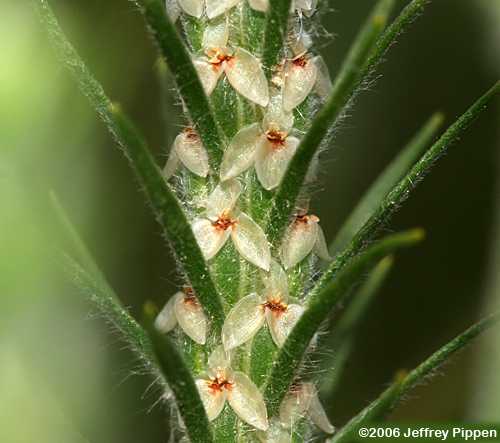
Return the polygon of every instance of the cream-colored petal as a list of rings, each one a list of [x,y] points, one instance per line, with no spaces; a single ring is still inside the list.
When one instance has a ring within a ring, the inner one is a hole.
[[[324,432],[328,434],[333,434],[335,431],[335,427],[331,423],[320,401],[316,388],[314,387],[315,392],[311,400],[310,406],[308,411],[308,415],[315,425]]]
[[[265,320],[265,313],[262,305],[264,301],[259,295],[254,293],[244,297],[236,303],[227,316],[222,329],[222,340],[225,350],[228,351],[239,346],[252,338],[262,326]]]
[[[242,0],[206,0],[206,10],[208,18],[212,19],[224,13],[233,7]]]
[[[249,4],[252,9],[262,12],[266,12],[269,8],[269,0],[249,0]]]
[[[291,136],[286,138],[284,146],[277,146],[265,139],[262,140],[257,151],[255,166],[258,178],[261,184],[265,189],[270,190],[274,189],[279,186],[290,162],[295,153],[300,142],[297,138]]]
[[[315,393],[314,385],[310,383],[304,383],[294,387],[285,397],[280,406],[279,413],[280,422],[282,426],[288,429],[292,428],[296,422],[305,416],[310,407],[312,399]]]
[[[328,67],[324,60],[322,56],[315,56],[312,61],[315,63],[318,72],[317,77],[315,88],[316,93],[323,99],[327,99],[332,91],[333,86]]]
[[[313,43],[312,38],[310,34],[306,32],[301,28],[295,32],[292,32],[289,38],[289,44],[290,48],[295,56],[299,56],[305,54],[312,47]]]
[[[171,297],[157,316],[154,323],[156,329],[163,333],[167,333],[176,327],[177,321],[174,308],[176,297],[178,293]]]
[[[315,86],[316,82],[318,69],[314,62],[306,57],[303,61],[303,63],[299,63],[296,61],[290,61],[285,68],[285,81],[283,95],[283,106],[286,111],[291,111],[302,103],[307,97]]]
[[[202,46],[205,50],[216,49],[221,49],[226,47],[228,40],[229,34],[228,19],[225,17],[217,20],[209,23],[205,29],[202,42]]]
[[[202,307],[196,299],[186,298],[184,294],[180,293],[176,298],[175,303],[175,311],[178,323],[185,333],[194,341],[199,344],[204,345],[206,342],[208,322]]]
[[[269,424],[269,428],[266,432],[262,431],[255,432],[257,437],[261,443],[292,443],[292,432],[282,427],[279,421],[275,418],[271,419]]]
[[[222,183],[219,183],[206,201],[205,205],[208,217],[215,218],[219,217],[221,214],[230,212],[235,205],[242,191],[241,186],[237,180],[229,180]]]
[[[223,157],[220,169],[220,176],[223,181],[236,177],[250,167],[254,162],[257,146],[262,136],[262,132],[259,124],[255,123],[241,129],[233,138],[230,144],[226,150]]]
[[[268,429],[267,409],[262,395],[257,386],[242,372],[235,372],[233,378],[233,386],[228,392],[227,399],[233,410],[243,421],[260,430],[265,431]]]
[[[195,382],[203,404],[209,420],[212,421],[218,417],[223,410],[226,399],[226,395],[227,395],[225,390],[214,390],[210,388],[209,384],[209,380],[203,379],[196,379]]]
[[[285,111],[283,107],[283,96],[280,90],[274,87],[271,91],[270,101],[265,114],[262,125],[265,131],[269,131],[269,130],[289,132],[292,128],[294,123],[294,117],[292,112]]]
[[[223,73],[223,69],[217,65],[213,65],[201,58],[193,59],[193,63],[201,82],[205,92],[209,97],[215,88],[219,79]]]
[[[269,273],[263,273],[263,281],[265,288],[265,295],[267,299],[274,299],[279,298],[282,302],[286,302],[289,294],[288,279],[287,275],[280,264],[272,259]]]
[[[324,232],[320,225],[318,223],[317,234],[317,239],[313,250],[314,254],[318,256],[321,260],[330,261],[332,258],[329,253],[327,244]]]
[[[184,131],[176,137],[174,145],[177,156],[185,167],[195,174],[202,177],[207,177],[209,170],[209,163],[208,154],[201,140],[197,134]]]
[[[288,336],[297,322],[303,314],[304,310],[302,306],[295,304],[288,305],[286,312],[278,313],[270,311],[266,311],[266,317],[273,340],[278,347],[283,346]]]
[[[219,345],[213,350],[208,359],[208,365],[211,371],[215,372],[215,373],[226,370],[230,368],[230,357],[222,345]]]
[[[270,247],[263,229],[252,220],[249,216],[244,213],[240,213],[236,224],[233,228],[231,233],[233,242],[239,253],[248,261],[258,267],[267,271],[269,270],[271,258]]]
[[[215,256],[226,242],[230,234],[229,230],[223,231],[215,227],[210,220],[199,218],[194,220],[192,226],[192,230],[205,259],[209,260]]]
[[[241,48],[237,48],[233,58],[225,64],[225,72],[230,83],[237,92],[249,100],[263,107],[267,107],[269,100],[269,96],[268,83],[260,62],[256,57],[246,50]]]
[[[203,15],[204,7],[204,0],[178,0],[179,6],[181,7],[183,11],[189,15],[199,18]]]
[[[282,263],[285,269],[289,269],[297,264],[310,254],[316,243],[318,235],[317,222],[310,220],[306,222],[302,221],[294,221],[287,230],[282,244],[281,253]]]
[[[169,156],[163,171],[164,177],[168,180],[174,175],[178,167],[179,161],[179,159],[175,151],[175,147],[172,147],[171,152],[170,150]]]
[[[178,19],[180,15],[181,11],[181,9],[177,0],[166,0],[166,10],[169,17],[172,22],[175,23]]]

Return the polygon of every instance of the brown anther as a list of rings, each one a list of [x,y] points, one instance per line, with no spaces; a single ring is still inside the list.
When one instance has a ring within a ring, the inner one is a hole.
[[[314,215],[300,214],[301,213],[297,214],[295,219],[296,223],[300,223],[307,224],[311,221],[312,222],[318,222],[321,220],[316,216]]]
[[[231,390],[233,385],[234,384],[225,378],[221,378],[217,377],[212,379],[211,379],[208,385],[209,388],[213,393],[220,392],[225,389],[226,390]]]
[[[220,66],[223,62],[227,62],[233,59],[233,56],[229,54],[223,50],[219,48],[214,48],[206,51],[206,54],[208,58],[208,62],[214,66],[215,67],[216,67]]]
[[[287,134],[286,132],[272,129],[266,132],[266,136],[268,140],[275,148],[279,148],[284,146],[286,140]]]
[[[264,303],[263,306],[271,311],[276,314],[280,314],[286,312],[288,308],[288,305],[284,303],[278,298],[279,299],[271,299]]]
[[[186,137],[189,141],[196,141],[199,139],[199,135],[198,134],[193,127],[189,126],[184,129],[184,133]]]
[[[182,290],[184,294],[184,303],[196,307],[200,306],[199,305],[199,303],[195,295],[193,288],[188,286],[184,286]]]
[[[219,217],[216,221],[212,222],[212,224],[215,228],[220,230],[225,231],[236,224],[236,221],[231,218],[228,214],[224,213],[219,216]]]
[[[306,55],[302,55],[292,60],[293,65],[297,67],[304,68],[308,63],[308,59]]]

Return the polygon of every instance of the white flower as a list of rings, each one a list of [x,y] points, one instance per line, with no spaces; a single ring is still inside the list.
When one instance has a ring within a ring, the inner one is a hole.
[[[205,408],[208,418],[211,421],[217,418],[223,409],[225,404],[226,400],[240,419],[259,430],[266,431],[268,428],[267,412],[263,397],[257,386],[242,372],[233,372],[230,367],[230,360],[221,346],[219,346],[213,352],[209,358],[208,363],[208,373],[203,377],[195,380],[200,396]]]
[[[204,32],[202,47],[205,55],[194,59],[194,64],[207,95],[211,94],[216,86],[220,77],[225,73],[229,82],[237,92],[249,100],[263,107],[268,106],[269,98],[268,83],[261,65],[258,59],[245,49],[237,47],[233,49],[227,46],[229,33],[227,19],[223,19],[216,22],[208,24]]]
[[[293,437],[291,430],[284,428],[281,424],[277,418],[270,419],[269,428],[266,432],[260,431],[257,432],[257,437],[261,443],[292,443],[293,441],[292,437]]]
[[[230,180],[218,185],[205,202],[206,212],[206,218],[196,218],[192,224],[193,232],[206,260],[213,258],[220,250],[230,236],[238,252],[248,261],[258,267],[268,271],[271,259],[270,248],[264,232],[249,216],[242,212],[238,213],[233,209],[241,193],[241,185],[235,180]]]
[[[319,224],[319,218],[314,215],[297,215],[292,223],[288,228],[283,239],[281,250],[281,259],[285,269],[289,269],[296,265],[312,252],[323,260],[327,261],[331,260],[323,231]]]
[[[201,18],[204,12],[205,12],[208,18],[212,19],[226,12],[240,2],[240,0],[166,0],[166,5],[167,11],[172,21],[175,22],[179,17],[181,10],[187,14],[199,18]]]
[[[280,406],[279,415],[281,425],[287,429],[292,428],[295,423],[307,415],[315,425],[324,432],[328,434],[334,433],[335,429],[329,420],[323,407],[320,402],[317,390],[313,383],[307,382],[294,385],[284,399]]]
[[[206,341],[208,322],[202,307],[195,296],[191,288],[186,287],[183,291],[176,293],[166,304],[155,320],[155,326],[161,333],[166,333],[172,330],[178,323],[184,332],[194,341],[199,344],[204,345]]]
[[[164,175],[168,180],[174,173],[177,168],[179,161],[189,170],[195,174],[202,177],[206,177],[209,172],[209,163],[208,154],[199,136],[192,127],[186,127],[176,138],[171,149],[168,161],[164,169]]]
[[[257,175],[260,182],[265,189],[272,190],[279,185],[293,156],[300,142],[296,137],[288,135],[294,124],[293,113],[283,111],[281,94],[273,92],[266,114],[263,121],[262,125],[255,123],[240,130],[235,136],[225,152],[221,165],[221,180],[225,181],[234,178],[255,164]]]
[[[317,0],[293,0],[291,6],[291,11],[297,11],[300,15],[304,13],[309,16],[313,15],[316,9],[317,4]],[[250,6],[254,9],[262,12],[266,12],[269,8],[269,0],[249,0]]]
[[[229,350],[237,347],[251,339],[267,321],[268,326],[272,337],[277,346],[282,346],[290,332],[302,314],[304,310],[299,304],[288,304],[288,284],[287,277],[280,265],[272,261],[269,275],[264,278],[265,287],[263,296],[253,293],[240,299],[229,313],[223,326],[222,333],[222,341],[225,349]]]

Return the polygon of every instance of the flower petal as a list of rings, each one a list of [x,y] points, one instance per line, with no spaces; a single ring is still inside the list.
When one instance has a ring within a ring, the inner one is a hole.
[[[225,370],[230,368],[230,359],[227,352],[225,351],[223,346],[219,345],[213,350],[208,359],[208,365],[211,371],[217,372]]]
[[[175,150],[174,146],[170,151],[168,159],[163,171],[164,177],[168,180],[174,175],[177,168],[178,167],[179,159],[175,151]]]
[[[206,10],[208,18],[212,19],[222,14],[236,5],[241,0],[206,0]]]
[[[227,399],[233,410],[243,421],[260,430],[265,431],[268,429],[267,409],[262,395],[257,386],[242,372],[235,372],[233,378],[233,384],[232,389],[228,391]]]
[[[244,297],[236,303],[230,311],[225,320],[222,330],[222,340],[225,350],[228,351],[239,346],[252,338],[262,326],[265,320],[264,308],[262,307],[263,299],[258,295],[253,293]]]
[[[324,432],[328,434],[333,434],[335,431],[335,427],[331,423],[320,401],[316,388],[314,386],[314,394],[312,397],[310,405],[308,412],[308,415],[315,425]]]
[[[292,435],[291,431],[283,428],[280,423],[276,418],[270,419],[269,429],[265,432],[259,431],[255,434],[261,443],[292,443]]]
[[[279,186],[288,166],[290,161],[294,155],[300,142],[297,138],[291,136],[286,138],[285,142],[283,146],[276,146],[271,142],[266,139],[262,140],[257,151],[255,166],[258,178],[263,187],[267,190],[271,190]]]
[[[172,22],[175,23],[178,19],[180,15],[181,9],[177,0],[166,0],[166,9],[169,17]]]
[[[154,323],[156,329],[162,333],[167,333],[173,329],[176,326],[177,322],[174,305],[175,305],[176,296],[184,293],[180,292],[171,297],[157,316]]]
[[[191,130],[184,131],[177,136],[174,145],[177,156],[185,167],[195,174],[202,177],[207,177],[209,170],[209,163],[208,154],[199,136]]]
[[[192,230],[205,259],[209,260],[215,256],[226,242],[230,234],[229,231],[225,231],[215,228],[211,221],[207,219],[198,218],[193,221]]]
[[[249,216],[244,213],[240,213],[236,224],[233,228],[231,233],[234,244],[239,253],[248,261],[258,267],[267,271],[269,270],[271,258],[270,247],[265,234],[261,227],[254,222]]]
[[[299,420],[304,417],[309,408],[313,397],[315,393],[315,389],[313,383],[304,383],[297,386],[294,386],[290,392],[284,398],[280,406],[279,415],[282,426],[289,429]]]
[[[202,307],[196,299],[190,298],[186,298],[184,294],[182,292],[176,296],[175,305],[175,311],[178,323],[185,333],[194,341],[199,344],[203,345],[206,343],[207,329],[207,319]]]
[[[266,12],[269,8],[269,0],[249,0],[249,4],[252,9],[262,12]]]
[[[188,14],[195,17],[200,18],[202,16],[204,8],[204,0],[178,0],[178,2],[183,11]]]
[[[288,112],[283,109],[283,97],[281,91],[275,88],[272,88],[271,95],[268,107],[265,114],[262,125],[265,131],[271,130],[288,132],[292,129],[294,122],[294,117],[292,112]]]
[[[233,138],[229,146],[226,150],[222,159],[220,176],[222,181],[234,178],[249,168],[253,164],[257,147],[262,133],[259,123],[255,123],[241,129]]]
[[[305,310],[302,306],[295,304],[290,304],[285,312],[277,313],[270,311],[266,311],[266,317],[271,335],[275,344],[279,347],[283,346],[289,334]]]
[[[301,28],[300,30],[294,32],[293,29],[290,34],[289,39],[289,44],[290,48],[295,56],[299,56],[304,54],[312,47],[313,43],[312,38],[310,34],[306,32]]]
[[[227,395],[225,390],[215,390],[211,389],[209,385],[209,381],[205,379],[196,379],[195,382],[203,404],[209,420],[212,421],[218,417],[223,410],[226,399],[226,395]]]
[[[206,210],[209,217],[217,218],[223,213],[231,211],[235,205],[241,193],[241,186],[237,180],[229,180],[223,183],[219,183],[209,196],[205,204]]]
[[[224,17],[220,20],[213,22],[209,23],[205,29],[203,36],[202,45],[205,50],[216,49],[221,49],[226,47],[228,40],[229,34],[228,19]]]
[[[309,219],[308,221],[301,221],[297,220],[292,223],[286,233],[283,242],[281,252],[282,263],[285,269],[289,269],[301,261],[311,252],[315,245],[318,237],[317,221]]]
[[[193,60],[194,65],[206,94],[210,96],[215,88],[220,77],[223,73],[223,69],[219,66],[210,64],[202,58],[198,58]]]
[[[310,93],[315,85],[318,71],[316,64],[306,56],[304,56],[299,59],[288,62],[285,68],[285,80],[283,96],[283,106],[286,111],[291,111],[302,103]]]
[[[313,253],[323,260],[328,261],[332,260],[328,248],[324,232],[320,225],[318,223],[317,232],[317,237],[315,245],[314,245]]]
[[[272,259],[269,273],[263,274],[263,280],[265,287],[266,297],[267,299],[271,298],[276,299],[278,294],[281,301],[286,302],[288,298],[289,292],[288,283],[288,279],[287,275],[284,271],[280,264],[273,260]]]
[[[330,94],[332,90],[333,86],[328,67],[324,60],[322,56],[316,56],[312,60],[317,67],[317,78],[315,88],[316,92],[322,99],[326,99]]]
[[[268,106],[269,98],[268,83],[266,77],[259,61],[254,55],[242,48],[237,48],[233,58],[225,64],[225,70],[228,80],[237,92],[249,100],[263,107]]]

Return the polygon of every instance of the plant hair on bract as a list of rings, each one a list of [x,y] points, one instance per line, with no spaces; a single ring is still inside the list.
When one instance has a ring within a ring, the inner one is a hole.
[[[322,348],[331,334],[325,323],[342,324],[336,313],[343,307],[347,316],[365,276],[367,283],[388,255],[422,241],[424,232],[417,229],[387,236],[376,243],[374,238],[440,156],[453,144],[500,90],[498,82],[431,146],[427,136],[423,141],[428,152],[389,183],[391,191],[376,197],[370,214],[342,251],[331,256],[325,235],[311,205],[311,197],[317,190],[321,154],[327,151],[359,93],[374,86],[376,70],[395,41],[422,12],[429,0],[414,0],[387,26],[395,0],[378,0],[333,83],[318,50],[318,41],[326,35],[319,17],[329,9],[328,2],[319,0],[165,0],[135,0],[170,70],[159,69],[163,85],[175,82],[176,100],[184,114],[184,122],[172,143],[164,165],[156,165],[142,136],[118,106],[113,105],[62,32],[46,0],[33,0],[63,61],[123,149],[176,257],[180,286],[160,307],[145,303],[143,327],[131,317],[105,279],[60,207],[56,209],[75,252],[64,260],[77,285],[132,348],[164,392],[157,401],[166,401],[171,412],[170,442],[246,442],[291,443],[309,441],[347,441],[352,423],[362,423],[364,411],[336,433],[319,397],[320,361],[337,350]],[[417,382],[424,380],[449,356],[496,322],[497,317],[485,319],[445,346],[409,375],[413,377],[400,392],[398,381],[385,393],[392,402],[373,402],[384,413],[400,401]],[[363,317],[359,312],[352,327]]]

